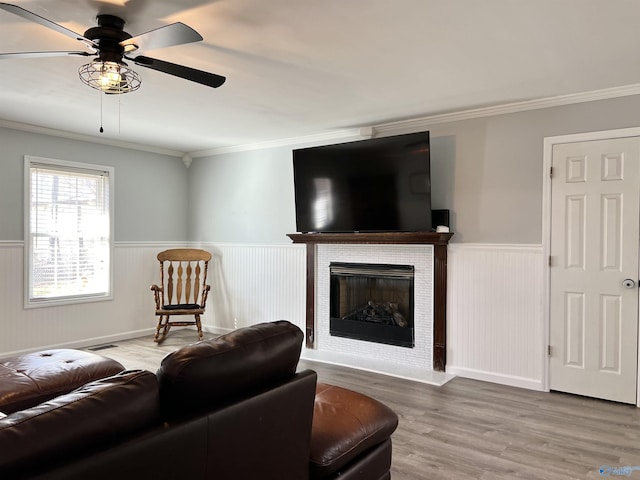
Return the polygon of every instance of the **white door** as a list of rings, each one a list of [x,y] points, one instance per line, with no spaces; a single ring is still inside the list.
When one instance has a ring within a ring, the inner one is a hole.
[[[638,287],[640,138],[625,138],[554,145],[552,158],[551,203],[550,334],[550,389],[626,403],[636,403],[638,324]]]

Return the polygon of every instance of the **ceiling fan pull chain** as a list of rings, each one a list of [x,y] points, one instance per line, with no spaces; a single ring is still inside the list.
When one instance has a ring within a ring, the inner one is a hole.
[[[101,92],[100,95],[100,127],[99,132],[102,133],[104,132],[103,125],[103,96]]]

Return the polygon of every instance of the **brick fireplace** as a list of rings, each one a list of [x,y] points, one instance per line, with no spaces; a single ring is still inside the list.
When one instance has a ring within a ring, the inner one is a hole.
[[[401,372],[407,369],[434,372],[444,372],[446,361],[446,256],[447,244],[453,234],[396,232],[392,233],[317,234],[289,234],[294,243],[307,243],[307,301],[306,344],[308,356],[327,359],[336,363],[350,364],[346,359],[359,358],[363,360],[362,365],[386,363],[394,369],[400,367],[398,376],[412,377]],[[408,265],[414,268],[414,290],[413,309],[415,346],[410,348],[330,335],[330,312],[330,266],[331,262],[397,265]]]
[[[347,356],[358,357],[365,362],[369,361],[384,362],[400,367],[405,366],[420,366],[431,371],[433,359],[433,245],[317,245],[316,282],[316,300],[315,321],[316,339],[314,347],[315,352],[329,359]],[[330,263],[335,262],[364,263],[370,262],[373,257],[382,264],[391,265],[411,265],[414,269],[414,318],[413,335],[414,347],[410,348],[331,335],[330,292]]]

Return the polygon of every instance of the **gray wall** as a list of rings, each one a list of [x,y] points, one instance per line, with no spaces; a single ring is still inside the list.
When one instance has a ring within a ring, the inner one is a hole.
[[[471,243],[541,244],[542,230],[543,141],[545,137],[576,133],[640,126],[640,96],[633,96],[482,118],[430,126],[432,145],[432,203],[434,208],[449,208],[452,212],[453,241]],[[195,241],[242,243],[291,243],[285,234],[295,232],[295,218],[291,148],[283,147],[195,159],[190,169],[191,205],[190,239]]]
[[[257,243],[287,243],[286,233],[295,232],[295,218],[292,161],[290,148],[285,147],[216,156],[210,159],[195,158],[189,170],[191,191],[190,198],[190,239],[194,241],[211,242]]]
[[[113,166],[115,170],[115,241],[186,241],[188,232],[188,172],[181,160],[175,157],[54,137],[9,129],[0,128],[0,237],[0,241],[22,241],[24,236],[23,224],[24,212],[23,204],[24,160],[25,155]]]
[[[0,166],[0,241],[23,240],[23,156],[29,155],[108,165],[115,167],[116,241],[179,241],[290,244],[286,234],[296,231],[291,146],[194,159],[191,169],[186,169],[180,160],[174,157],[0,128]],[[432,142],[432,200],[434,208],[451,208],[455,242],[537,244],[541,243],[543,139],[548,136],[640,126],[640,95],[430,126]]]

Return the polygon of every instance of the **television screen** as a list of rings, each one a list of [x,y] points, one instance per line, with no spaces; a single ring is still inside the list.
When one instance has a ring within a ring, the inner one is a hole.
[[[293,151],[296,215],[297,231],[302,232],[352,232],[431,231],[431,195],[429,131],[332,145],[298,149]]]

